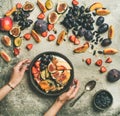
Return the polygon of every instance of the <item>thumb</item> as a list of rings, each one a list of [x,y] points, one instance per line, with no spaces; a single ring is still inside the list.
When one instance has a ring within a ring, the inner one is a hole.
[[[23,67],[22,65],[21,72],[23,74],[24,74],[27,68],[28,67],[24,65]]]

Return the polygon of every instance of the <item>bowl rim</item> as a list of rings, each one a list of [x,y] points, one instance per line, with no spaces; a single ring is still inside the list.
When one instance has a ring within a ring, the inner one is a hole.
[[[72,62],[64,55],[58,52],[50,51],[45,51],[47,52],[43,52],[34,57],[30,64],[29,69],[29,75],[30,81],[34,88],[40,93],[47,96],[57,96],[68,90],[73,81],[74,77],[74,68]],[[68,63],[72,68],[71,73],[70,71],[71,75],[71,76],[68,82],[64,87],[62,90],[54,92],[49,92],[47,93],[41,89],[37,83],[35,81],[32,75],[32,67],[34,64],[36,60],[40,58],[40,56],[44,55],[42,54],[50,54],[55,55],[59,57],[64,59],[64,60],[68,62]]]
[[[109,108],[109,106],[110,108],[113,103],[113,96],[112,95],[108,90],[104,89],[100,89],[100,90],[96,92],[93,98],[93,105],[99,110],[103,111]],[[108,107],[104,108],[99,107],[95,102],[95,99],[97,95],[101,92],[104,91],[108,93],[111,98],[111,103]]]

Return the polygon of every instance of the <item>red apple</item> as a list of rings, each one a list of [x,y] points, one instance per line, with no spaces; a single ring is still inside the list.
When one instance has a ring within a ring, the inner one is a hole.
[[[9,17],[3,17],[5,18],[0,18],[0,30],[4,31],[8,31],[12,29],[13,23],[12,19]]]

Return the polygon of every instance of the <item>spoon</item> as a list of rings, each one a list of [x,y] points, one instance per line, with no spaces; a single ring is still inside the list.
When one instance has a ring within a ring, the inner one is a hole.
[[[96,83],[96,81],[92,80],[88,82],[85,86],[85,88],[83,92],[71,103],[70,102],[70,107],[73,107],[75,103],[79,100],[82,95],[88,91],[90,91],[95,87]]]

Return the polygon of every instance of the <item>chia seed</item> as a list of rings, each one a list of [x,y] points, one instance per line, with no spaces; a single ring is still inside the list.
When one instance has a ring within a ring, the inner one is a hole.
[[[95,45],[99,44],[97,43],[99,42],[94,42]]]
[[[94,50],[93,55],[96,55],[96,50]]]
[[[100,38],[99,42],[102,42],[103,38]]]
[[[94,45],[91,45],[91,49],[94,49]]]
[[[99,54],[103,54],[103,51],[98,51]]]
[[[95,16],[98,15],[94,12],[92,13],[94,17]]]
[[[93,43],[95,41],[94,38],[91,42]]]
[[[96,37],[100,36],[99,32],[98,34],[97,32]]]

